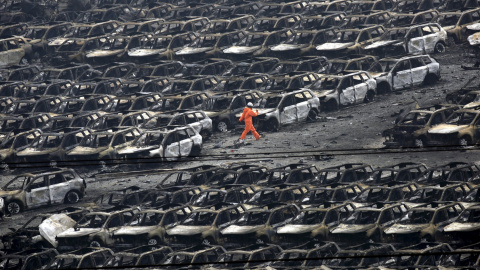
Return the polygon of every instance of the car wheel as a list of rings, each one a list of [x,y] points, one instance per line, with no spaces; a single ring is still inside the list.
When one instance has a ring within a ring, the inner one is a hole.
[[[192,148],[191,153],[190,151],[190,156],[197,157],[200,155],[201,151],[201,146],[194,145]]]
[[[374,101],[375,95],[376,94],[372,91],[368,91],[366,94],[365,98],[364,99],[364,103],[369,103],[373,101]]]
[[[279,123],[276,119],[272,119],[268,121],[266,126],[269,131],[275,132],[279,130]]]
[[[154,245],[158,245],[160,242],[158,238],[156,237],[152,237],[154,238],[150,238],[147,243],[147,245],[154,246]]]
[[[326,111],[334,111],[338,110],[338,105],[336,101],[335,100],[331,100],[327,102],[325,108]]]
[[[97,240],[92,240],[94,241],[91,241],[89,246],[92,247],[100,247],[102,246],[101,242]]]
[[[6,210],[12,215],[14,215],[20,213],[23,209],[22,204],[20,202],[16,201],[12,201],[7,204]]]
[[[461,147],[466,147],[472,144],[470,139],[467,137],[463,137],[459,139],[458,145]]]
[[[445,44],[441,42],[437,42],[435,45],[434,50],[435,53],[444,53],[446,49],[446,48]]]
[[[314,110],[310,110],[307,117],[307,121],[315,121],[317,117],[317,112]]]
[[[380,83],[377,87],[377,93],[380,94],[386,94],[391,92],[391,88],[389,84],[385,82]]]
[[[424,141],[422,138],[417,138],[416,140],[415,138],[414,145],[416,147],[423,148],[425,146]]]
[[[219,122],[218,122],[217,126],[217,130],[221,132],[227,132],[228,130],[228,123],[225,121],[221,121]]]
[[[431,85],[435,84],[438,80],[438,77],[436,75],[432,74],[427,74],[427,75],[424,80],[423,84],[426,85]]]
[[[71,191],[67,193],[65,197],[65,203],[71,204],[79,202],[80,198],[80,194],[76,191]]]
[[[215,244],[215,242],[213,238],[212,237],[208,237],[206,238],[202,241],[203,246],[204,245],[211,245]]]

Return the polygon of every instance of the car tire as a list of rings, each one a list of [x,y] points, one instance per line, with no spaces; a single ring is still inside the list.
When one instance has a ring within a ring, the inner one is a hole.
[[[69,191],[66,195],[64,201],[68,204],[73,204],[79,202],[81,197],[79,193],[76,191]]]
[[[425,142],[424,138],[416,138],[414,141],[414,146],[420,148],[421,148],[425,147]]]
[[[317,112],[314,110],[310,110],[308,113],[307,118],[307,122],[311,122],[316,120],[317,116]]]
[[[458,144],[461,147],[466,147],[473,144],[472,143],[472,142],[470,138],[466,136],[464,136],[459,139]]]
[[[374,101],[375,95],[376,94],[372,91],[367,91],[366,95],[364,99],[364,103],[370,103],[370,102]]]
[[[213,245],[215,244],[215,240],[211,237],[209,237],[205,238],[202,242],[202,244],[207,245]]]
[[[190,151],[190,156],[193,157],[198,157],[200,155],[202,147],[201,149],[201,146],[193,145],[191,152]]]
[[[266,124],[266,128],[268,131],[275,132],[279,130],[279,124],[278,120],[274,119],[270,119]]]
[[[336,101],[334,100],[328,100],[330,101],[326,102],[325,106],[325,110],[328,111],[337,111],[338,109],[338,105]]]
[[[11,201],[6,205],[6,209],[9,214],[12,215],[18,214],[23,211],[23,204],[18,201]]]
[[[391,90],[391,86],[388,83],[384,82],[380,83],[377,87],[377,93],[380,94],[385,94],[390,93],[392,89]]]
[[[224,120],[220,121],[219,121],[216,126],[218,131],[223,132],[223,133],[228,131],[228,122]]]
[[[159,245],[160,243],[160,241],[158,237],[153,237],[149,239],[148,238],[147,245],[152,246]]]
[[[89,247],[102,247],[102,242],[99,240],[92,240],[89,245]]]
[[[434,74],[427,74],[427,75],[424,80],[423,83],[423,85],[431,85],[435,84],[438,80],[438,77]]]
[[[434,51],[436,53],[444,53],[446,50],[446,45],[442,42],[438,42],[435,44]]]

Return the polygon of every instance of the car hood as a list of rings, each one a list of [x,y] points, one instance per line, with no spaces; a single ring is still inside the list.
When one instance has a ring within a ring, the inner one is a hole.
[[[152,146],[146,146],[142,147],[130,146],[118,150],[118,154],[130,154],[142,152],[158,148],[160,147],[158,145],[154,145]]]
[[[201,53],[206,52],[213,49],[213,47],[205,47],[197,48],[187,47],[180,50],[175,53],[177,55],[187,55]]]
[[[229,226],[220,232],[225,235],[238,234],[249,234],[257,231],[260,229],[265,227],[265,225],[247,226],[229,225],[231,226]]]
[[[57,38],[53,40],[49,42],[48,41],[48,46],[56,46],[63,45],[61,44],[67,40],[69,39],[67,38]]]
[[[480,228],[480,223],[465,223],[453,222],[445,227],[444,230],[445,232],[464,231],[470,231],[479,230]]]
[[[385,76],[389,73],[383,72],[369,72],[369,73],[373,78],[377,78],[383,76]]]
[[[480,33],[477,32],[477,33],[471,35],[467,37],[467,39],[470,45],[474,46],[480,44]]]
[[[138,57],[149,56],[155,55],[163,52],[167,50],[164,48],[160,49],[133,49],[128,52],[128,56],[134,57]]]
[[[17,153],[17,156],[31,156],[42,155],[51,153],[55,151],[55,149],[50,149],[38,150],[34,148],[27,148]]]
[[[81,228],[81,229],[77,231],[73,228],[70,228],[65,231],[57,235],[57,237],[62,238],[71,238],[84,236],[99,232],[102,229],[100,228]]]
[[[284,51],[295,50],[305,48],[309,45],[307,44],[281,44],[271,47],[271,51]]]
[[[98,148],[86,147],[82,146],[78,146],[74,148],[66,155],[85,155],[96,154],[106,149],[105,147]]]
[[[354,42],[343,43],[331,42],[329,43],[325,43],[316,47],[316,50],[323,51],[341,50],[349,47],[355,44],[354,43]]]
[[[441,124],[431,128],[428,132],[428,133],[433,134],[447,134],[459,132],[459,131],[468,127],[468,125],[455,125],[445,124]]]
[[[369,49],[373,49],[386,46],[397,42],[400,40],[380,40],[382,41],[377,41],[371,44],[364,47],[364,49],[369,50]]]
[[[278,228],[277,230],[277,234],[301,234],[310,232],[317,228],[321,226],[321,224],[302,225],[298,225],[290,224],[291,225],[286,225]]]
[[[195,235],[200,234],[207,230],[211,228],[210,226],[191,226],[179,225],[171,229],[167,230],[167,234],[170,235],[184,235],[186,236],[191,235]]]
[[[117,231],[116,230],[115,235],[139,235],[148,233],[157,227],[155,226],[124,226]]]
[[[376,226],[374,225],[376,224],[364,224],[366,225],[358,224],[340,224],[339,226],[331,231],[333,233],[348,233],[346,234],[359,233],[364,232]]]
[[[385,233],[388,234],[404,234],[418,232],[428,227],[430,225],[428,224],[394,224],[394,225],[386,229],[385,228]]]
[[[263,46],[257,45],[259,46],[233,46],[223,50],[224,53],[231,54],[246,54],[251,53],[255,51],[260,49]]]
[[[95,50],[88,53],[86,55],[87,58],[102,57],[104,57],[113,56],[123,52],[125,50],[123,49],[118,49],[116,50]]]
[[[0,188],[0,197],[4,197],[13,195],[17,194],[21,192],[21,190],[7,191],[1,190]]]

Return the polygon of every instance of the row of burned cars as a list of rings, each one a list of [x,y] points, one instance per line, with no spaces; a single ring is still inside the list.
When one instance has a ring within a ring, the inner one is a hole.
[[[398,269],[409,267],[478,267],[477,236],[479,229],[480,205],[478,205],[480,169],[476,164],[455,162],[432,168],[420,163],[403,163],[375,169],[366,164],[348,164],[320,169],[308,164],[292,164],[271,169],[258,165],[235,163],[225,167],[203,166],[163,173],[159,181],[146,190],[134,186],[106,193],[98,197],[87,207],[80,204],[49,214],[40,214],[33,217],[23,225],[2,237],[3,249],[7,254],[2,265],[21,266],[30,258],[38,264],[41,252],[30,248],[55,248],[39,267],[54,269],[109,266],[156,265],[160,267],[214,268],[263,267],[283,268],[288,267],[364,268],[377,266]],[[37,182],[50,183],[47,188],[52,196],[61,197],[59,185],[46,180],[64,177],[63,187],[69,174],[76,175],[72,169],[61,169],[45,172],[21,175],[2,188],[11,194],[13,185],[28,198],[34,192],[41,189]],[[8,207],[13,200],[27,209],[29,200],[16,199],[4,202],[10,212],[17,208]]]
[[[446,102],[427,107],[419,107],[415,109],[401,114],[395,121],[395,126],[384,131],[382,135],[386,138],[384,144],[388,147],[414,147],[457,146],[466,147],[477,144],[480,138],[478,132],[480,125],[480,112],[479,107],[480,93],[478,90],[479,85],[475,78],[471,78],[461,89],[451,92],[446,95]]]

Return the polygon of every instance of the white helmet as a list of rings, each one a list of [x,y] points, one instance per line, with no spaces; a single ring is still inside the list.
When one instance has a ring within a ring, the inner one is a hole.
[[[253,107],[253,106],[252,102],[248,102],[247,105],[247,107]]]

